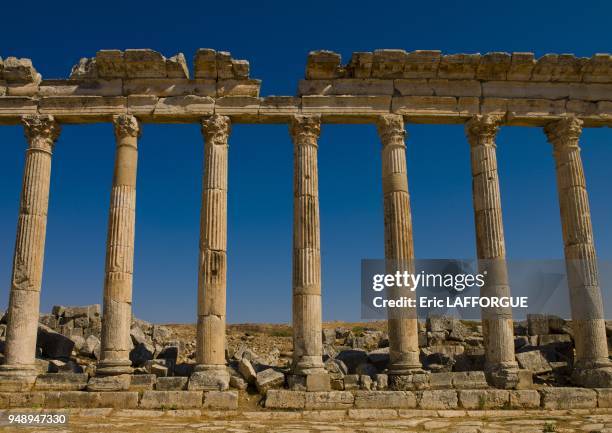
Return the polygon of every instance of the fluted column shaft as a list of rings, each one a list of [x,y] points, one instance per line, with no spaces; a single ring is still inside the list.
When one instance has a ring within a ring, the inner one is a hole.
[[[610,366],[608,359],[608,351],[601,293],[599,283],[597,260],[594,245],[590,211],[585,177],[580,153],[579,138],[582,131],[582,121],[574,117],[568,117],[545,126],[545,132],[553,148],[556,165],[557,183],[569,291],[576,356],[574,367],[578,369],[591,369]]]
[[[410,201],[408,185],[406,159],[405,130],[402,115],[384,115],[379,118],[377,126],[382,145],[382,166],[384,209],[385,255],[387,263],[387,272],[405,271],[414,272],[414,256],[412,223]],[[390,350],[390,361],[389,374],[402,375],[421,368],[419,357],[418,334],[418,319],[415,311],[404,311],[399,315],[393,310],[389,311],[388,326]],[[416,293],[408,291],[400,296],[415,297]],[[392,293],[393,297],[401,295]]]
[[[106,253],[102,327],[100,360],[96,370],[97,375],[108,375],[128,373],[132,371],[129,353],[131,349],[130,332],[132,313],[132,290],[134,253],[137,158],[138,154],[137,143],[140,132],[140,125],[136,118],[130,115],[118,115],[113,118],[116,143],[115,164],[110,203]]]
[[[205,141],[205,146],[200,235],[200,253],[198,283],[198,316],[196,350],[197,370],[225,368],[226,287],[227,247],[227,198],[228,176],[228,140],[230,132],[230,120],[227,116],[215,115],[202,120],[202,131]]]
[[[498,176],[495,139],[501,120],[500,116],[486,115],[477,115],[466,123],[465,129],[471,150],[472,184],[477,251],[481,272],[486,272],[485,284],[481,289],[480,297],[510,297],[507,267],[499,182]],[[486,370],[494,384],[509,388],[516,384],[507,376],[518,369],[515,358],[512,314],[511,307],[501,308],[482,308],[482,318],[486,364]]]
[[[293,358],[293,371],[297,374],[311,374],[323,372],[322,351],[322,322],[320,236],[317,157],[318,149],[318,139],[320,132],[320,116],[294,116],[290,128],[294,146],[294,204],[293,227],[293,310],[292,316],[294,353]]]
[[[35,356],[40,300],[50,183],[52,151],[61,129],[52,116],[33,115],[23,117],[24,132],[29,144],[26,154],[13,264],[8,314],[7,334],[5,352],[5,364],[0,367],[0,373],[4,375],[27,376],[35,375]]]

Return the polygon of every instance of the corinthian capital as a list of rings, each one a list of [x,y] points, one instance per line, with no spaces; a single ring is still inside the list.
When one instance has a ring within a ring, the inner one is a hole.
[[[139,122],[134,116],[126,114],[121,114],[113,117],[114,129],[116,138],[119,139],[127,136],[132,137],[138,137],[141,131]]]
[[[468,140],[471,146],[486,145],[495,145],[495,138],[502,120],[502,116],[498,115],[492,115],[486,114],[482,115],[476,115],[466,122],[465,127],[465,132]]]
[[[31,148],[46,150],[50,152],[54,145],[60,134],[60,126],[51,115],[27,115],[22,117],[22,122],[24,126],[25,135]]]
[[[316,146],[318,138],[320,134],[320,115],[295,115],[292,119],[290,126],[290,131],[294,144],[300,145],[307,144]]]
[[[228,116],[218,115],[212,115],[202,119],[201,124],[201,129],[207,143],[214,145],[226,145],[231,131],[231,122]]]
[[[574,116],[569,116],[550,123],[545,126],[544,131],[549,141],[556,150],[566,147],[578,147],[578,141],[582,131],[583,121]]]
[[[404,141],[406,136],[406,131],[404,125],[403,117],[401,115],[389,114],[380,116],[377,121],[377,129],[383,145],[384,146],[395,144],[404,146],[405,145]]]

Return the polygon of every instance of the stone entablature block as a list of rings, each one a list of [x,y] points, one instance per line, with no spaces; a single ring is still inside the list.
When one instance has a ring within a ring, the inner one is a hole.
[[[228,115],[237,123],[287,123],[293,114],[316,114],[326,123],[373,123],[378,115],[400,114],[409,122],[449,124],[462,123],[477,114],[504,115],[506,124],[522,126],[541,126],[565,116],[577,116],[587,127],[611,125],[612,121],[612,57],[608,54],[596,54],[589,58],[580,58],[567,54],[547,54],[538,59],[531,53],[444,54],[435,50],[380,50],[354,53],[346,65],[338,54],[330,51],[313,51],[308,55],[305,79],[298,82],[297,96],[260,96],[261,80],[249,78],[249,62],[235,59],[227,52],[201,48],[195,53],[193,74],[189,73],[183,53],[168,58],[150,49],[101,50],[92,58],[84,58],[74,67],[68,79],[42,79],[29,60],[10,57],[0,61],[0,124],[15,124],[24,114],[52,114],[64,123],[108,122],[116,114],[132,114],[144,122],[197,122],[200,117],[213,114]]]
[[[128,49],[124,51],[116,50],[99,50],[93,58],[83,58],[73,67],[68,79],[57,79],[43,80],[33,67],[30,59],[17,59],[11,56],[5,60],[0,59],[0,96],[24,96],[37,97],[62,96],[108,96],[153,95],[162,97],[191,95],[198,96],[220,97],[232,95],[258,97],[261,81],[249,78],[249,61],[232,59],[230,52],[219,52],[209,49],[199,49],[194,58],[194,74],[191,80],[184,53],[179,53],[169,58],[151,49]]]

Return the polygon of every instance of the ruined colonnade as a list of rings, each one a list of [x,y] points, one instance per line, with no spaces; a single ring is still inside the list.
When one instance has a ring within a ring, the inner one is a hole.
[[[131,373],[130,342],[138,141],[144,123],[176,121],[201,124],[204,146],[198,286],[198,306],[195,373],[200,389],[227,389],[229,382],[225,354],[227,247],[228,144],[232,123],[271,122],[288,124],[294,151],[293,288],[293,375],[306,379],[306,387],[330,388],[323,362],[321,276],[317,151],[322,123],[375,123],[381,140],[385,259],[409,268],[415,256],[406,157],[406,122],[425,121],[464,123],[471,159],[477,255],[491,276],[480,293],[484,296],[509,296],[509,290],[495,139],[500,125],[540,126],[553,146],[576,348],[574,382],[585,386],[612,387],[612,366],[609,361],[602,302],[584,172],[580,156],[579,139],[585,121],[592,126],[611,125],[607,113],[589,117],[569,110],[534,115],[531,105],[528,111],[510,110],[510,101],[501,110],[467,109],[464,95],[455,97],[456,113],[435,106],[450,102],[432,97],[423,103],[427,108],[399,108],[383,88],[389,81],[397,88],[396,59],[389,55],[378,61],[378,74],[391,72],[364,85],[359,54],[351,61],[353,78],[340,78],[336,57],[322,51],[310,55],[305,82],[300,83],[302,102],[292,105],[298,97],[270,97],[270,101],[247,95],[219,95],[229,84],[250,93],[255,82],[244,75],[244,64],[218,53],[211,56],[210,50],[196,55],[196,80],[182,79],[181,84],[217,86],[214,98],[191,95],[165,96],[159,114],[129,109],[130,98],[140,103],[151,95],[126,95],[126,110],[102,107],[90,114],[92,104],[113,105],[107,100],[88,99],[71,93],[63,98],[83,98],[76,107],[44,109],[40,93],[25,97],[38,107],[35,113],[25,110],[23,97],[0,96],[0,119],[10,123],[22,122],[28,142],[13,264],[4,365],[0,365],[0,381],[18,390],[30,387],[36,376],[34,365],[53,147],[60,134],[60,124],[111,120],[114,124],[116,148],[109,217],[103,298],[102,347],[96,373],[100,378]],[[487,377],[492,386],[515,389],[521,377],[515,357],[511,309],[483,309],[482,313]],[[389,317],[390,385],[393,389],[422,389],[428,387],[428,376],[419,362],[418,323],[415,316]],[[133,84],[130,78],[127,53],[114,57],[107,54],[96,56],[96,79],[122,65],[120,79]],[[344,93],[315,109],[307,105],[327,95],[321,86],[350,85],[356,95]],[[177,66],[164,57],[165,80],[173,81]],[[143,65],[134,60],[133,74],[141,74],[154,60]],[[84,79],[77,68],[64,87]],[[147,77],[149,89],[160,83],[162,77]],[[383,96],[391,103],[385,111],[376,105]],[[253,97],[260,102],[255,115],[252,109]],[[87,71],[94,66],[81,62],[78,67]],[[512,63],[508,63],[505,77],[509,80]],[[524,91],[533,86],[514,83]],[[153,94],[157,108],[162,98]],[[479,77],[481,87],[490,79]],[[405,75],[409,63],[401,63]],[[500,67],[489,59],[485,64]],[[38,80],[38,91],[45,85]]]

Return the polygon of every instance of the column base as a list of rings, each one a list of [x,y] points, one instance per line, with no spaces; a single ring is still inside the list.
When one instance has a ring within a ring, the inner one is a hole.
[[[575,366],[571,378],[572,382],[576,385],[589,388],[612,388],[612,364],[608,362],[602,362],[600,363],[592,363],[591,365]]]
[[[102,360],[97,364],[95,372],[96,376],[114,376],[126,374],[132,374],[133,372],[132,364],[130,360]]]
[[[485,367],[485,373],[487,381],[493,387],[501,389],[529,389],[533,383],[532,377],[532,373],[526,370],[520,370],[518,364],[515,362],[508,362],[497,364],[489,365]]]
[[[229,389],[230,375],[225,365],[213,365],[199,364],[194,367],[194,371],[189,379],[188,386],[188,390],[195,390],[199,391],[204,390],[215,390],[224,391]]]
[[[298,360],[294,360],[291,370],[293,375],[303,376],[327,374],[327,370],[326,370],[321,356],[303,356]]]
[[[416,368],[408,371],[402,371],[389,369],[388,374],[388,386],[390,390],[399,391],[405,391],[424,390],[430,388],[430,372],[427,371],[420,368]]]
[[[23,392],[31,390],[33,387],[37,377],[37,371],[35,365],[18,365],[4,364],[0,366],[0,392]]]

